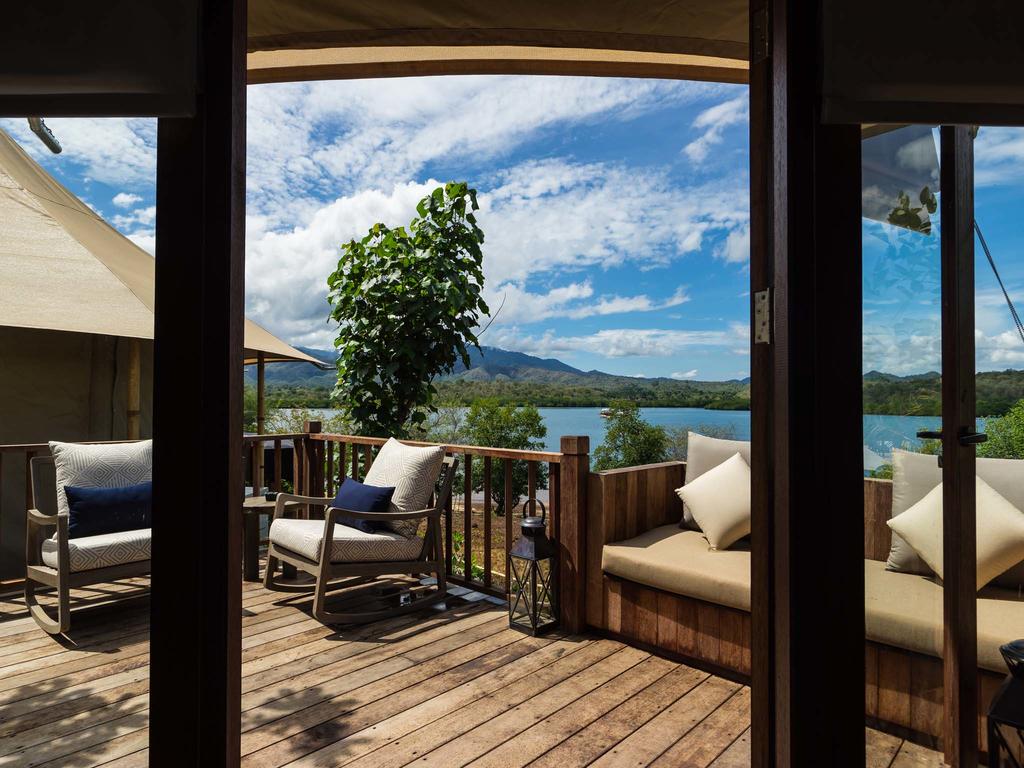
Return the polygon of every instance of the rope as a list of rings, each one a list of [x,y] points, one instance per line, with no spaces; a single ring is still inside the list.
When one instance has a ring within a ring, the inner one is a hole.
[[[990,251],[980,228],[980,227],[975,219],[974,227],[991,268],[1001,289],[1019,335],[1024,343],[1024,326],[1002,280]]]

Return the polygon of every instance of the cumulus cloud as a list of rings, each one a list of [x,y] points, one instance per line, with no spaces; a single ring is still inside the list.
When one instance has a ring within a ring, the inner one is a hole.
[[[671,378],[677,380],[692,380],[697,378],[698,373],[698,369],[692,369],[685,372],[675,372],[669,375]]]
[[[717,330],[622,329],[603,329],[588,335],[575,336],[559,334],[549,330],[539,335],[522,335],[516,327],[499,331],[493,336],[498,345],[537,355],[546,356],[579,352],[595,354],[609,358],[636,357],[670,357],[695,348],[708,347],[724,347],[736,338],[731,331]]]
[[[975,183],[979,186],[986,186],[1006,184],[1019,184],[1024,174],[1024,129],[1012,127],[982,127],[975,142]]]
[[[749,119],[749,96],[745,93],[740,96],[718,104],[701,112],[691,126],[705,132],[699,137],[685,146],[683,151],[693,163],[699,164],[706,160],[712,149],[723,142],[723,131],[730,126],[746,123]]]
[[[115,206],[121,208],[130,208],[144,199],[139,195],[133,193],[121,192],[112,197],[112,201]]]
[[[156,175],[156,118],[48,118],[47,123],[61,142],[64,151],[59,155],[54,155],[29,131],[26,120],[12,119],[0,120],[0,125],[15,137],[30,155],[50,169],[70,163],[84,177],[117,187],[135,189],[153,186]]]
[[[716,251],[716,256],[728,263],[746,264],[750,260],[750,228],[748,224],[730,231],[724,242]]]

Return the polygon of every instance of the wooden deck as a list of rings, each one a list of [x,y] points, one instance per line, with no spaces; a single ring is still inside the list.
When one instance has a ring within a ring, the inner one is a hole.
[[[249,583],[244,585],[242,766],[342,766],[384,768],[412,765],[568,768],[572,766],[707,766],[729,768],[749,765],[750,691],[746,687],[604,638],[555,636],[537,640],[508,629],[504,607],[473,593],[452,598],[449,607],[338,632],[309,618],[310,598],[269,592]],[[60,641],[41,632],[26,615],[19,595],[0,599],[0,766],[143,766],[147,765],[148,605],[143,584],[127,582],[76,593],[77,606],[95,606],[74,615],[71,636]],[[869,729],[869,767],[942,766],[940,755]],[[366,603],[380,598],[373,590],[361,587],[343,600]],[[140,598],[110,602],[110,597],[134,594]]]

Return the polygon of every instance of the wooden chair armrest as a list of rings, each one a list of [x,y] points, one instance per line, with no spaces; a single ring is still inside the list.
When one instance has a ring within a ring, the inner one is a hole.
[[[368,512],[349,510],[334,507],[330,507],[326,515],[335,520],[339,517],[346,517],[357,520],[378,521],[394,521],[418,519],[428,519],[432,517],[440,518],[441,510],[433,508],[402,513],[380,512]]]
[[[293,494],[279,493],[276,500],[273,519],[285,518],[286,504],[290,503],[307,504],[322,506],[327,506],[332,500],[331,498],[304,496]]]
[[[31,508],[27,510],[27,523],[34,526],[41,527],[58,527],[60,518],[68,519],[67,513],[60,513],[52,515],[45,514],[36,509]]]

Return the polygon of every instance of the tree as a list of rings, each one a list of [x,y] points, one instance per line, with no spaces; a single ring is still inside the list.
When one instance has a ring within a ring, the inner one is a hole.
[[[537,407],[531,406],[519,407],[501,404],[494,400],[482,399],[474,402],[466,415],[465,423],[471,442],[476,445],[521,450],[541,450],[545,447],[542,439],[548,433]],[[492,460],[490,483],[496,514],[503,515],[506,507],[504,461]],[[525,461],[512,461],[511,505],[516,507],[528,492],[528,467]],[[547,489],[547,466],[539,461],[536,467],[536,488]],[[476,492],[484,489],[484,473],[481,466],[473,472],[473,487]]]
[[[665,460],[669,440],[663,427],[652,425],[640,417],[639,408],[634,401],[614,401],[611,407],[612,412],[604,441],[594,452],[594,467],[596,471],[654,463]]]
[[[981,457],[998,458],[1024,459],[1024,400],[1019,400],[1009,411],[1005,416],[988,419],[985,424],[985,431],[988,436],[988,441],[977,446],[977,455]]]
[[[474,331],[481,316],[490,312],[481,295],[484,282],[481,247],[484,237],[473,212],[478,209],[476,191],[464,183],[450,182],[419,201],[417,215],[407,227],[390,228],[381,222],[373,225],[364,239],[344,244],[337,269],[328,278],[330,317],[338,323],[337,384],[333,394],[346,417],[362,435],[407,437],[410,428],[421,427],[433,407],[434,377],[451,371],[459,359],[469,367],[468,344],[480,348]]]

